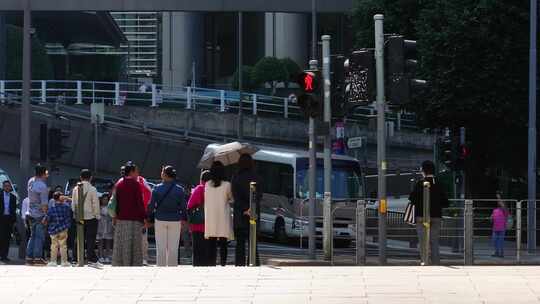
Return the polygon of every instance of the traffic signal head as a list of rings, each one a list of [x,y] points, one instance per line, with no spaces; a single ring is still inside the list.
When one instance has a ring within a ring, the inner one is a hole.
[[[349,58],[345,60],[344,64],[345,76],[345,90],[344,95],[346,102],[355,104],[364,103],[372,103],[375,99],[375,75],[374,52],[373,50],[362,49],[353,52]]]
[[[297,98],[299,107],[306,117],[317,117],[321,115],[322,111],[321,83],[321,75],[319,71],[315,70],[307,70],[299,74],[297,82],[300,87],[301,91]]]
[[[319,91],[320,89],[320,73],[317,71],[305,71],[301,73],[300,74],[298,78],[298,83],[303,92],[307,94],[315,93]]]
[[[425,80],[416,79],[415,77],[418,63],[416,59],[417,55],[416,41],[412,40],[406,40],[403,36],[397,35],[387,37],[386,63],[387,67],[386,76],[386,95],[389,102],[395,104],[405,104],[410,102],[413,95],[424,88],[427,84]]]

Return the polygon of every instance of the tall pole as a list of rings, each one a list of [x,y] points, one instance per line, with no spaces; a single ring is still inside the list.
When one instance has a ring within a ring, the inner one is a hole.
[[[384,16],[380,14],[374,15],[375,27],[375,47],[377,91],[377,155],[378,177],[378,197],[379,205],[378,228],[379,250],[379,263],[382,265],[386,263],[386,211],[387,207],[386,188],[386,173],[387,167],[385,146],[386,148],[385,111],[385,106],[384,69],[384,35],[383,24]]]
[[[21,190],[20,195],[24,198],[27,194],[27,190],[25,186],[25,178],[27,178],[30,172],[30,164],[31,160],[30,149],[30,100],[31,78],[31,11],[30,0],[24,0],[23,42],[23,68],[22,72],[23,78],[23,86],[21,112],[21,117],[20,121],[21,125],[20,144],[20,185],[19,190]]]
[[[534,253],[536,246],[536,159],[536,120],[537,68],[537,9],[537,0],[530,0],[530,38],[529,93],[529,118],[528,141],[528,213],[527,228],[528,234],[527,242],[529,253]]]
[[[99,144],[98,138],[99,134],[99,130],[100,116],[96,114],[96,119],[94,125],[94,176],[98,176],[98,164],[99,158],[98,159],[99,148],[98,150]]]
[[[324,195],[323,218],[323,248],[325,260],[332,260],[332,243],[333,239],[332,232],[332,213],[331,204],[332,200],[331,179],[332,170],[331,155],[331,139],[329,131],[324,137]],[[331,99],[330,58],[331,54],[330,46],[331,36],[327,35],[323,35],[322,37],[323,55],[323,67],[324,109],[324,123],[330,130],[331,126]]]
[[[240,141],[243,137],[243,110],[242,97],[243,75],[242,69],[243,61],[242,59],[243,55],[243,19],[242,12],[238,12],[238,89],[239,93],[238,116],[238,130],[237,134]]]
[[[309,117],[309,170],[308,175],[309,197],[309,216],[308,227],[309,231],[308,242],[308,246],[309,258],[314,260],[316,257],[315,249],[316,247],[316,237],[315,239],[316,229],[315,217],[316,211],[316,172],[317,168],[316,159],[316,146],[315,125],[315,121],[313,117]],[[315,70],[318,68],[318,64],[317,60],[310,60],[309,65],[311,70]]]
[[[312,23],[312,46],[311,59],[313,60],[317,60],[317,17],[316,4],[316,0],[312,0],[312,17],[311,15]]]

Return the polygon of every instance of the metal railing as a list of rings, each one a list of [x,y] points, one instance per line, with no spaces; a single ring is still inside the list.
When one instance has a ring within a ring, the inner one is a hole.
[[[144,84],[120,82],[86,81],[74,80],[34,80],[31,84],[31,102],[45,104],[49,103],[76,104],[80,105],[98,102],[119,106],[125,105],[136,106],[166,107],[223,112],[238,112],[240,105],[244,112],[248,112],[253,115],[289,118],[301,118],[302,114],[299,107],[291,103],[290,98],[250,93],[243,93],[241,102],[239,91],[234,91],[193,87],[179,87],[156,84]],[[387,113],[387,122],[391,130],[412,129],[417,129],[415,115],[401,111],[389,111]],[[20,100],[22,95],[22,80],[0,80],[0,103],[5,103],[11,100]],[[377,112],[375,108],[370,106],[363,106],[355,108],[354,113],[349,113],[347,121],[363,124],[369,124],[376,116]]]
[[[457,264],[472,265],[480,263],[501,264],[540,264],[540,256],[535,253],[536,244],[524,244],[529,229],[538,230],[538,225],[534,227],[528,227],[528,201],[512,199],[462,199],[460,200],[450,200],[450,207],[443,209],[443,215],[440,222],[440,226],[437,226],[438,236],[435,241],[439,249],[441,261],[448,264]],[[347,256],[347,262],[353,256],[353,263],[357,265],[365,265],[368,254],[367,245],[378,246],[378,210],[374,207],[369,207],[373,199],[359,199],[355,201],[333,203],[332,216],[333,221],[336,212],[343,210],[350,210],[348,217],[354,228],[355,254],[340,253]],[[425,256],[422,260],[422,249],[418,234],[422,232],[415,226],[404,223],[404,212],[387,211],[387,231],[388,249],[393,258],[427,262]],[[504,236],[504,257],[492,256],[495,250],[493,242],[493,225],[491,221],[491,215],[498,202],[503,202],[507,209],[512,219],[506,228]],[[332,246],[331,260],[333,264],[337,263],[333,243]],[[537,213],[540,213],[538,201],[535,201]],[[417,211],[418,220],[423,211]],[[416,225],[424,225],[424,223],[416,221]],[[334,225],[330,225],[333,234]],[[429,242],[432,247],[434,242]]]

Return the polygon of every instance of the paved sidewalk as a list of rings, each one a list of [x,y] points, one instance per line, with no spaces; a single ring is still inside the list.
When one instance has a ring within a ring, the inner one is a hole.
[[[188,266],[173,268],[146,267],[140,268],[63,268],[12,266],[0,266],[0,302],[4,304],[91,303],[106,304],[110,303],[157,304],[186,303],[322,303],[326,304],[339,303],[361,304],[366,303],[493,303],[540,303],[540,267],[521,266],[503,267],[353,267],[237,268],[233,267],[195,268]]]

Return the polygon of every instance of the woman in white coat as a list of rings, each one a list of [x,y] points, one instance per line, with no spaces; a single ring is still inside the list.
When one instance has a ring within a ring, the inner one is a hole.
[[[225,266],[227,262],[227,245],[228,241],[233,239],[232,218],[231,213],[232,195],[231,184],[225,180],[225,166],[220,162],[214,162],[211,167],[210,171],[211,179],[207,182],[204,193],[205,229],[205,238],[209,240],[209,250],[208,254],[210,266],[215,266],[217,257],[217,247],[219,244],[220,250],[220,262],[221,266]]]

